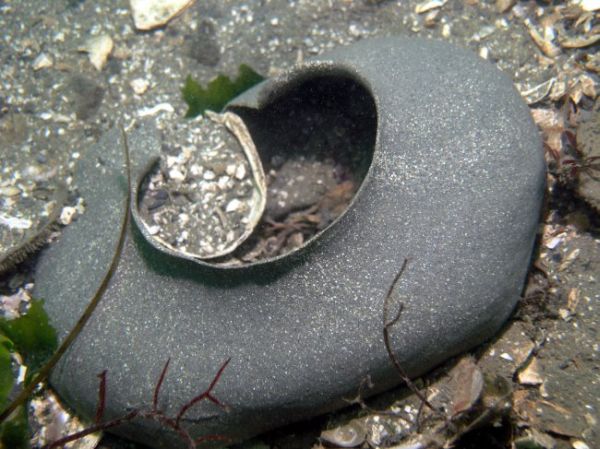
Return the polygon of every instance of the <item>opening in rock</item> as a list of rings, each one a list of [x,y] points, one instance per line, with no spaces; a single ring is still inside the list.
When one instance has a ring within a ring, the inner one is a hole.
[[[302,82],[261,110],[238,108],[233,109],[246,123],[261,159],[267,179],[267,202],[265,212],[253,235],[226,259],[212,261],[218,264],[231,262],[232,257],[244,265],[284,255],[303,246],[328,227],[345,212],[363,181],[371,164],[376,136],[377,119],[375,103],[369,92],[358,82],[348,77],[324,76]]]
[[[163,156],[160,163],[149,172],[139,188],[138,210],[147,234],[155,246],[186,258],[217,266],[242,266],[272,260],[302,247],[325,230],[346,211],[365,177],[371,163],[375,142],[377,121],[375,104],[369,92],[358,82],[348,77],[323,76],[299,82],[260,110],[237,107],[230,110],[242,120],[249,132],[247,139],[240,139],[206,116],[201,123],[186,122],[185,134],[190,144]],[[243,142],[248,140],[252,143],[254,157],[265,176],[260,184],[242,148],[248,148]],[[258,207],[261,213],[253,222],[249,219]],[[244,228],[252,230],[249,237],[243,236]],[[235,244],[237,238],[244,243]],[[232,251],[226,248],[233,243]]]

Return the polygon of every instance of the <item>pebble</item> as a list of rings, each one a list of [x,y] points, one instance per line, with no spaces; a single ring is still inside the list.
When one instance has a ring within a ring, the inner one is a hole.
[[[174,180],[179,181],[183,181],[185,178],[185,174],[176,168],[174,168],[169,171],[169,177]]]
[[[238,166],[235,171],[235,175],[236,179],[241,180],[243,180],[246,176],[246,167],[242,164]]]
[[[136,95],[143,95],[148,89],[150,84],[147,80],[140,78],[136,78],[130,82],[130,85],[132,89]]]
[[[32,66],[34,71],[38,71],[42,69],[49,68],[53,66],[53,60],[50,56],[45,53],[40,53],[33,62]]]
[[[234,212],[239,210],[243,203],[239,200],[237,199],[233,199],[227,204],[226,208],[226,212]]]
[[[64,207],[60,215],[60,216],[59,220],[61,224],[66,225],[70,224],[73,220],[77,213],[77,209],[75,207],[67,206],[65,207]]]
[[[218,187],[222,190],[224,190],[228,187],[230,179],[228,176],[220,176],[217,182]]]
[[[27,229],[31,228],[32,224],[32,220],[15,217],[3,215],[0,215],[0,224],[6,226],[11,229]]]
[[[230,165],[227,165],[225,170],[226,174],[230,176],[234,176],[236,172],[237,167],[233,164],[228,164]]]
[[[11,186],[8,186],[4,187],[0,187],[0,196],[13,197],[21,194],[21,190],[17,187]]]

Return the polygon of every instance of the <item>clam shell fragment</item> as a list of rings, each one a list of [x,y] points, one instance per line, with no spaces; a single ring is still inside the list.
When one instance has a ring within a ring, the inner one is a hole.
[[[323,431],[319,437],[322,441],[337,447],[346,448],[353,448],[362,445],[366,439],[368,431],[362,421],[358,419],[355,419],[346,424],[336,428]]]
[[[158,249],[175,256],[193,260],[205,260],[225,256],[233,251],[249,237],[260,220],[266,205],[266,183],[263,168],[255,146],[245,125],[240,117],[230,112],[219,114],[208,112],[201,122],[201,127],[193,129],[195,148],[183,147],[178,155],[167,155],[146,174],[138,185],[139,192],[134,195],[137,200],[132,214],[148,241]]]

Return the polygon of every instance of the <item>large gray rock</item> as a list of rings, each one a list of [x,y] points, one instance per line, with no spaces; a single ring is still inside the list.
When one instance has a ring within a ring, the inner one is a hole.
[[[184,402],[205,389],[223,360],[232,358],[213,394],[230,406],[228,413],[210,403],[199,404],[188,412],[186,423],[192,434],[220,433],[237,441],[283,424],[342,407],[355,394],[362,379],[370,374],[377,393],[400,383],[385,352],[382,336],[383,300],[405,257],[411,261],[395,290],[405,309],[394,330],[393,345],[406,370],[414,376],[492,336],[509,316],[520,294],[532,249],[543,192],[544,166],[538,132],[510,80],[487,62],[466,51],[441,42],[395,38],[367,40],[329,53],[278,79],[261,84],[235,103],[260,111],[236,108],[249,122],[259,144],[269,138],[263,124],[251,121],[270,103],[288,94],[291,85],[302,90],[302,83],[350,79],[368,89],[377,112],[376,138],[370,170],[348,211],[306,247],[282,259],[239,269],[225,269],[174,258],[151,247],[132,223],[118,269],[91,320],[53,374],[52,384],[67,402],[84,415],[93,416],[97,398],[97,374],[108,368],[107,417],[118,415],[133,407],[150,406],[155,383],[167,357],[172,363],[162,389],[160,406],[173,415]],[[63,338],[87,305],[109,264],[117,240],[125,193],[121,133],[113,130],[84,155],[77,184],[86,202],[86,214],[64,231],[61,239],[43,254],[37,272],[36,295],[44,298],[53,323]],[[137,178],[160,149],[160,142],[151,125],[143,125],[127,137]],[[153,422],[141,420],[119,428],[117,433],[155,447],[173,447],[182,441]]]

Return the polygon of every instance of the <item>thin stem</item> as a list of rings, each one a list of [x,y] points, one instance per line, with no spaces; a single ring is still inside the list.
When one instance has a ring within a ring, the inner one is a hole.
[[[98,395],[98,402],[95,419],[95,423],[97,424],[101,422],[104,413],[106,401],[106,378],[107,370],[105,370],[100,374],[98,376],[100,379]]]
[[[129,208],[131,184],[130,161],[125,131],[121,129],[124,145],[123,145],[126,166],[127,184],[127,190],[124,202],[124,212],[119,236],[113,257],[103,279],[94,296],[77,322],[56,351],[48,361],[39,371],[28,385],[26,385],[20,393],[0,414],[0,423],[4,422],[12,413],[16,408],[22,404],[30,397],[37,385],[45,381],[58,362],[80,333],[89,320],[103,295],[115,271],[121,256],[125,240],[127,227],[129,220]]]
[[[152,411],[156,411],[158,407],[158,399],[159,393],[167,372],[170,362],[170,357],[166,362],[161,373],[153,394],[153,400]]]
[[[187,403],[183,405],[178,414],[176,418],[176,425],[179,426],[180,421],[186,412],[197,403],[205,399],[209,400],[217,405],[225,408],[225,405],[223,404],[212,395],[212,391],[218,382],[222,374],[226,367],[229,363],[232,358],[228,358],[221,366],[207,389],[202,393],[191,400]]]
[[[408,264],[408,259],[405,258],[400,269],[389,288],[384,301],[384,322],[383,331],[384,343],[388,354],[396,370],[402,379],[413,393],[426,405],[432,410],[437,412],[437,411],[424,395],[423,395],[412,381],[400,363],[393,350],[390,341],[390,328],[396,324],[399,320],[404,306],[401,302],[399,305],[398,310],[393,319],[388,320],[391,300],[395,286],[403,274]]]
[[[139,410],[135,410],[123,416],[113,420],[102,423],[98,423],[80,431],[67,436],[53,442],[42,447],[42,449],[54,449],[59,448],[70,442],[78,440],[96,432],[107,430],[110,428],[123,424],[132,420],[140,413]]]

